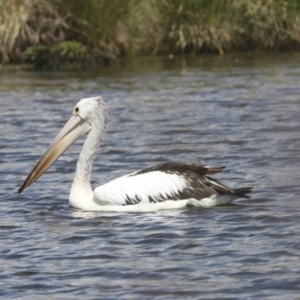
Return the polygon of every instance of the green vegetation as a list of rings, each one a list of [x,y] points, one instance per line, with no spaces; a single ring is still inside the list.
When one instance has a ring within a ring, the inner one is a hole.
[[[148,54],[166,54],[211,52],[221,54],[232,51],[300,51],[300,0],[294,0],[8,0],[0,0],[0,63],[28,61],[34,63],[37,68],[53,68],[100,64],[107,64],[122,56]]]

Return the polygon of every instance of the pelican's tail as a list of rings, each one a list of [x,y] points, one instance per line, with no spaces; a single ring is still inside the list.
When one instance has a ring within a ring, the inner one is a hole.
[[[232,193],[222,194],[214,194],[206,198],[200,200],[192,199],[188,199],[187,206],[190,206],[204,208],[209,208],[214,207],[220,205],[225,205],[230,203],[234,200],[238,198],[249,198],[249,195],[247,195],[251,192],[252,188],[253,187],[242,187],[244,188],[240,188],[232,190]]]
[[[234,193],[237,197],[242,198],[247,198],[251,197],[247,194],[251,193],[252,189],[252,187],[241,187],[243,188],[238,188],[233,190]]]

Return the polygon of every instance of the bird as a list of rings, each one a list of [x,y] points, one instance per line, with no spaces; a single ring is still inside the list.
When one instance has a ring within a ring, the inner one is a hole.
[[[87,136],[78,159],[74,178],[69,195],[69,204],[73,207],[86,211],[132,211],[155,210],[173,208],[179,208],[187,206],[208,207],[229,203],[238,198],[249,198],[252,187],[246,187],[231,189],[210,176],[225,170],[223,166],[215,167],[198,164],[166,162],[120,177],[97,187],[93,191],[90,184],[92,165],[100,146],[107,122],[108,114],[107,106],[101,96],[82,99],[77,103],[69,120],[58,134],[45,152],[33,168],[18,191],[20,193],[39,178],[75,141],[81,137]]]

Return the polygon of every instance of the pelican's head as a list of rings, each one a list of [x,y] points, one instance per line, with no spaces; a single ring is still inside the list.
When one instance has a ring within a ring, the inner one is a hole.
[[[78,116],[83,120],[91,124],[101,123],[106,122],[107,116],[107,108],[104,101],[103,101],[102,97],[98,96],[100,97],[86,98],[85,98],[79,101],[76,105],[73,111],[73,116]]]
[[[75,107],[72,115],[69,120],[62,129],[50,145],[46,151],[29,174],[23,184],[18,191],[20,193],[31,184],[37,180],[42,174],[46,172],[51,165],[79,138],[89,133],[94,126],[99,128],[102,133],[105,127],[107,116],[107,109],[105,103],[101,97],[87,98],[80,100]]]

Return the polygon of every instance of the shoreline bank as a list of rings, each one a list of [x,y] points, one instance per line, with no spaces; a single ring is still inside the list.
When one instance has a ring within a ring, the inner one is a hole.
[[[0,1],[0,61],[2,65],[12,63],[28,63],[33,65],[35,69],[70,69],[101,65],[110,65],[120,58],[150,55],[167,55],[213,53],[220,55],[233,52],[275,52],[300,51],[300,3],[296,0],[238,0],[217,1],[197,0],[166,0],[162,1],[152,0],[147,1],[129,0],[120,1],[116,0],[11,0],[9,4],[5,1]]]

